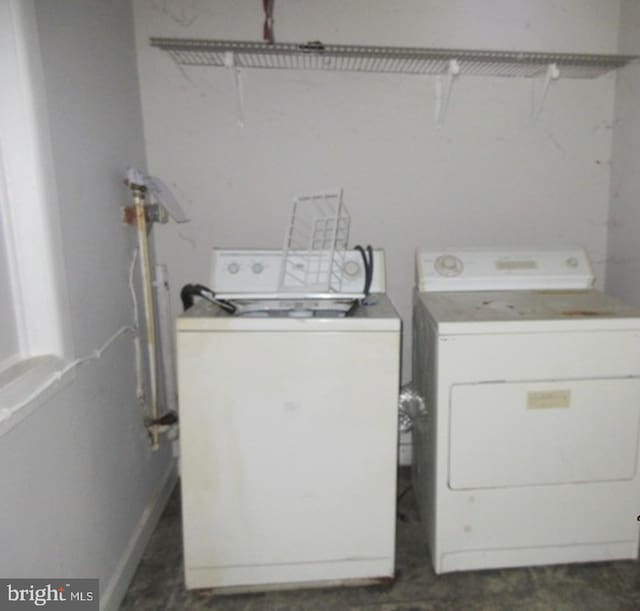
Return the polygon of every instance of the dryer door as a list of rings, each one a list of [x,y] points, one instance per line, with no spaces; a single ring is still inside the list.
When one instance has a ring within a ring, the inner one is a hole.
[[[575,380],[496,382],[452,385],[450,395],[449,487],[453,489],[469,489],[544,485],[633,479],[636,473],[638,438],[640,427],[640,379],[627,377]]]

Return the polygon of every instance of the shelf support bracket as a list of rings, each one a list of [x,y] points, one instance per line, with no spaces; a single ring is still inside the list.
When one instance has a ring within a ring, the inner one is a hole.
[[[460,70],[459,62],[455,59],[451,59],[448,63],[447,73],[443,76],[437,76],[435,84],[435,119],[437,124],[441,124],[448,106],[455,77],[459,76]]]
[[[235,100],[236,118],[236,122],[239,127],[244,127],[244,103],[242,86],[240,69],[236,64],[234,51],[228,51],[224,53],[224,67],[230,71]]]
[[[553,63],[548,65],[543,81],[541,91],[538,99],[536,101],[536,92],[537,86],[536,79],[533,79],[532,84],[532,119],[534,123],[537,120],[543,108],[548,91],[552,82],[559,80],[560,73],[556,63]]]

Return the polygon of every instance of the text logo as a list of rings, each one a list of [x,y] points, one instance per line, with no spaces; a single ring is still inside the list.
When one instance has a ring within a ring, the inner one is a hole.
[[[99,611],[99,583],[97,579],[0,579],[0,611],[6,611],[30,609],[48,609],[62,611],[70,610]]]

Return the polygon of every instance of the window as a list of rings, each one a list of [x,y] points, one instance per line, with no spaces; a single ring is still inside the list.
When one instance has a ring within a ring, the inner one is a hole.
[[[33,392],[33,368],[42,370],[43,359],[55,357],[55,361],[71,355],[69,323],[57,201],[38,37],[33,0],[0,0],[0,139],[0,306],[2,314],[0,325],[0,409],[0,419],[8,414],[9,401],[14,401],[17,378],[27,375]],[[8,385],[13,386],[10,400],[3,393]],[[55,365],[49,365],[47,375]],[[28,365],[33,358],[34,368]]]

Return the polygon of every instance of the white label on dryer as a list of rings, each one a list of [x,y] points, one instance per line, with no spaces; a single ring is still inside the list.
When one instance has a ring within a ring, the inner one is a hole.
[[[533,409],[564,408],[569,408],[571,403],[571,390],[565,390],[531,391],[527,393],[527,409]]]

